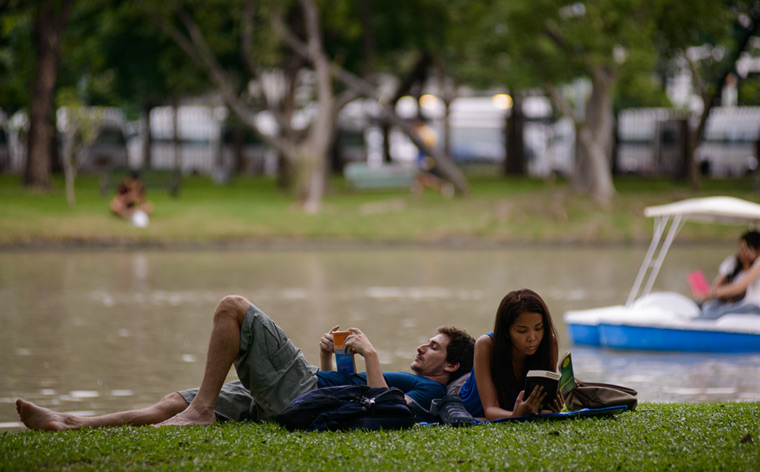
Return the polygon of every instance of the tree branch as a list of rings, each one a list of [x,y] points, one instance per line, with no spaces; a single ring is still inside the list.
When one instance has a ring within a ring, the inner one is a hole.
[[[562,114],[572,119],[574,124],[575,124],[576,128],[582,124],[575,114],[575,113],[568,101],[564,98],[560,92],[554,85],[546,83],[542,86],[548,93],[552,98],[559,108]]]
[[[217,85],[225,101],[240,119],[260,136],[264,141],[290,160],[294,159],[294,154],[290,146],[283,140],[277,137],[260,132],[254,119],[245,107],[241,105],[240,100],[232,85],[206,42],[203,34],[191,15],[184,10],[180,10],[176,13],[188,32],[189,38],[183,34],[164,18],[157,15],[151,15],[152,21],[169,36],[194,60],[204,65],[209,78]]]
[[[448,156],[444,155],[439,149],[429,147],[413,128],[411,123],[399,117],[393,107],[394,103],[383,103],[376,89],[367,81],[332,62],[328,62],[330,73],[360,96],[376,100],[380,103],[381,109],[388,120],[403,131],[420,151],[433,157],[439,165],[445,175],[452,181],[458,192],[463,194],[468,193],[469,189],[465,178]],[[275,20],[274,25],[275,29],[292,49],[298,54],[310,59],[315,43],[311,43],[307,46],[280,21]],[[310,4],[309,0],[301,0],[302,5]],[[307,16],[315,11],[305,12]],[[307,30],[310,26],[308,18],[307,20]]]
[[[570,49],[567,44],[561,36],[557,32],[552,30],[548,24],[544,29],[545,35],[550,39],[563,51],[569,53]]]
[[[251,76],[256,76],[255,58],[253,52],[253,26],[255,10],[255,4],[254,0],[246,0],[243,7],[243,12],[241,20],[241,53],[243,61],[248,71]]]

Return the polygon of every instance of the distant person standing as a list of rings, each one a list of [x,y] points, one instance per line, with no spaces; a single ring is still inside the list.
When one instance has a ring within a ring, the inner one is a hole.
[[[412,188],[413,192],[421,195],[425,187],[429,187],[434,189],[443,195],[449,197],[454,196],[454,189],[452,185],[444,180],[436,161],[433,157],[426,154],[420,149],[417,158],[418,173]],[[438,139],[437,135],[433,129],[426,125],[423,120],[419,119],[415,121],[413,128],[423,142],[431,149],[437,145]]]
[[[137,171],[131,171],[127,177],[119,184],[115,195],[110,202],[110,209],[116,215],[129,220],[136,226],[143,227],[148,225],[148,216],[153,212],[153,206],[147,199],[144,186]]]

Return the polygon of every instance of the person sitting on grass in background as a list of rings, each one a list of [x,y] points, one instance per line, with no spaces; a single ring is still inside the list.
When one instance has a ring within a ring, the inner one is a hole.
[[[441,194],[449,198],[454,196],[455,189],[452,184],[445,181],[436,161],[433,157],[426,154],[419,149],[417,159],[417,173],[412,188],[413,193],[421,195],[426,187],[432,188]],[[437,145],[438,138],[434,130],[427,125],[423,119],[419,118],[414,123],[413,128],[423,142],[431,149]]]
[[[142,212],[146,215],[150,215],[153,210],[153,206],[147,199],[145,190],[138,171],[132,170],[119,185],[113,198],[110,203],[110,210],[116,215],[128,220],[131,219],[136,212]]]
[[[558,342],[549,311],[541,297],[532,290],[523,289],[510,292],[503,298],[497,311],[493,332],[481,336],[476,340],[473,373],[463,385],[459,393],[466,408],[472,416],[490,420],[507,417],[537,414],[543,402],[548,406],[548,412],[559,412],[565,403],[560,391],[555,399],[544,401],[546,394],[540,385],[531,392],[523,391],[527,372],[533,369],[555,371],[558,359]]]
[[[310,365],[300,349],[295,347],[281,328],[249,300],[239,296],[227,296],[221,300],[215,311],[204,374],[200,387],[169,394],[156,404],[142,409],[91,417],[85,417],[55,412],[20,399],[16,403],[19,418],[29,429],[53,431],[93,427],[154,425],[179,426],[208,425],[220,420],[253,420],[260,421],[273,419],[298,396],[314,389],[331,386],[365,384],[371,387],[395,387],[403,391],[408,401],[429,411],[432,401],[446,395],[445,385],[471,370],[473,359],[474,339],[463,330],[450,326],[439,327],[437,334],[418,347],[411,368],[412,372],[383,372],[377,353],[364,332],[352,327],[344,345],[365,359],[366,373],[348,374],[331,370],[334,355],[333,334],[340,326],[336,326],[320,338],[320,368]],[[240,380],[229,384],[224,381],[233,363]]]
[[[716,319],[726,314],[760,314],[760,232],[753,230],[743,234],[739,241],[737,255],[728,257],[720,266],[716,278],[711,286],[710,291],[704,294],[694,293],[695,298],[701,303],[701,312],[697,317],[705,319]]]

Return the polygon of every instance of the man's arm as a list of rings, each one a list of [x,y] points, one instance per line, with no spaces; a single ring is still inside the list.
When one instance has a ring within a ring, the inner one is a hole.
[[[363,357],[365,361],[367,380],[367,385],[371,387],[388,387],[384,378],[378,355],[374,348],[364,333],[356,328],[349,328],[350,335],[347,337],[344,345]]]
[[[332,333],[338,330],[341,326],[336,325],[327,333],[323,334],[320,340],[320,371],[332,371],[333,369],[334,346]]]

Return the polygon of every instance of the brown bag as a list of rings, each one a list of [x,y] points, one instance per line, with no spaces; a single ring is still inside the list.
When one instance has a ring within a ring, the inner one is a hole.
[[[615,406],[626,405],[630,411],[636,410],[637,402],[637,391],[631,388],[612,384],[585,382],[578,381],[576,387],[565,396],[565,403],[569,411],[576,411],[585,408],[594,409]]]

